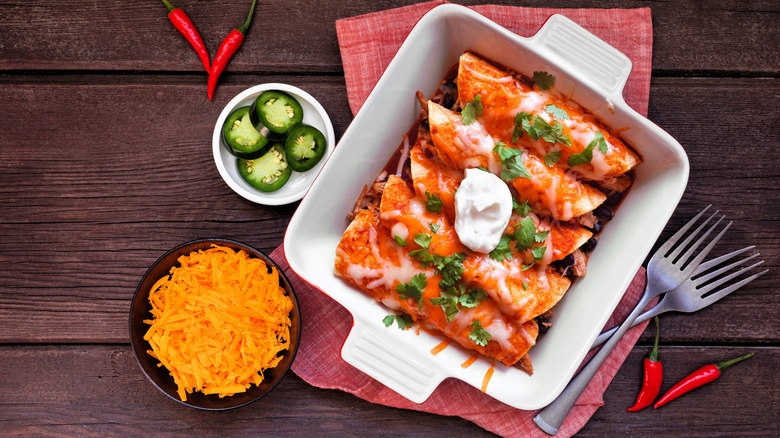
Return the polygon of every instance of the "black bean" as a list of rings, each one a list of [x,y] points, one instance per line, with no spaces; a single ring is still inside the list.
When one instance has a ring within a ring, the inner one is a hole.
[[[587,252],[591,251],[595,248],[597,244],[597,240],[595,237],[591,237],[590,239],[583,244],[580,248],[581,251]]]
[[[594,215],[600,219],[610,221],[613,217],[613,210],[609,206],[602,204],[593,211]]]
[[[623,197],[623,193],[617,192],[615,192],[608,196],[605,202],[605,204],[609,205],[610,207],[614,207],[621,201]]]
[[[569,254],[558,262],[561,267],[569,267],[575,264],[574,254]]]
[[[455,97],[452,94],[449,93],[445,94],[442,103],[443,108],[452,109],[456,101]]]
[[[429,121],[428,121],[427,117],[420,122],[422,128],[427,131],[430,131]]]
[[[600,232],[602,230],[603,226],[600,222],[596,222],[593,227],[589,228],[594,234],[596,234]]]

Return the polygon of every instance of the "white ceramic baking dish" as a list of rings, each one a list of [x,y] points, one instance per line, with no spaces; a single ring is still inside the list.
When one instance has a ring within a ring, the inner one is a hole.
[[[689,168],[683,149],[671,136],[626,105],[621,93],[632,67],[627,57],[562,15],[553,15],[533,38],[520,37],[465,7],[449,4],[435,8],[420,20],[394,58],[328,160],[290,222],[283,244],[288,262],[297,274],[352,312],[354,324],[341,352],[344,360],[416,403],[424,402],[443,379],[453,376],[479,389],[492,361],[482,358],[468,368],[460,367],[472,354],[453,343],[435,357],[430,351],[444,338],[413,330],[403,331],[383,325],[382,320],[389,312],[386,308],[334,275],[334,251],[347,224],[346,218],[364,186],[373,182],[420,112],[414,93],[418,90],[429,96],[463,52],[468,49],[529,76],[537,69],[555,75],[557,87],[614,128],[627,128],[620,133],[645,159],[637,169],[635,183],[613,220],[606,226],[589,261],[588,274],[577,281],[555,309],[554,325],[529,352],[535,371],[533,375],[498,363],[485,393],[509,405],[523,409],[538,409],[550,403],[569,381],[671,216],[686,186]]]

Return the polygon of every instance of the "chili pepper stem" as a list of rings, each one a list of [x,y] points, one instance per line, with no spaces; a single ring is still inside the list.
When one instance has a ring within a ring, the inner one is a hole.
[[[659,361],[658,352],[658,348],[660,333],[660,329],[658,316],[654,316],[654,320],[656,331],[653,349],[651,351],[648,355],[648,359],[655,362]]]
[[[736,363],[747,359],[753,356],[755,354],[753,353],[749,353],[747,354],[737,358],[726,361],[715,363],[715,365],[718,369],[720,371]]]
[[[169,13],[176,9],[170,2],[166,0],[162,0],[165,5],[167,8]]]
[[[256,4],[256,0],[253,0],[248,16],[244,24],[240,27],[237,30],[243,34],[245,34],[251,23]]]

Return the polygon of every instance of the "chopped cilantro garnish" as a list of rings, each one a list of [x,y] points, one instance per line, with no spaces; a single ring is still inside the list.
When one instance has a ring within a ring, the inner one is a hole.
[[[550,104],[545,107],[547,112],[551,115],[557,118],[565,120],[569,120],[570,118],[565,110],[560,108],[553,104]]]
[[[433,194],[426,190],[425,194],[427,199],[426,202],[426,209],[431,212],[437,213],[440,212],[443,205],[442,201],[437,195]]]
[[[455,286],[455,285],[461,278],[464,271],[463,262],[466,257],[466,253],[456,253],[449,256],[434,255],[437,272],[441,275],[442,279],[439,285],[441,289],[448,289]]]
[[[602,153],[606,153],[608,150],[607,144],[605,139],[601,133],[597,131],[595,137],[581,153],[574,154],[569,157],[568,162],[569,168],[579,164],[590,163],[592,159],[592,151],[597,146]]]
[[[531,206],[527,200],[525,201],[521,204],[517,203],[517,201],[513,199],[513,209],[517,215],[524,217],[527,216],[532,210]]]
[[[424,233],[417,233],[414,237],[414,242],[421,246],[421,247],[428,248],[431,242],[432,238],[432,236]]]
[[[465,293],[462,292],[458,300],[459,304],[465,307],[470,308],[476,307],[479,303],[487,298],[487,294],[481,289],[472,289]]]
[[[477,94],[471,101],[467,103],[463,109],[461,114],[463,123],[467,125],[471,123],[476,120],[476,117],[481,115],[483,111],[483,107],[481,103],[481,95]]]
[[[527,290],[529,285],[528,282],[523,282],[522,285],[523,289],[526,290]]]
[[[541,138],[546,141],[552,143],[560,143],[566,146],[571,146],[571,138],[567,135],[562,134],[564,126],[558,121],[554,120],[552,125],[538,115],[533,117],[530,121],[524,121],[523,128],[529,136],[535,140]]]
[[[481,324],[477,318],[470,326],[472,329],[469,335],[469,338],[474,341],[477,345],[484,346],[490,341],[491,337],[489,333],[485,331]]]
[[[535,233],[534,239],[536,243],[544,243],[546,240],[550,232],[548,229],[547,231],[543,231]]]
[[[482,289],[474,289],[467,291],[461,283],[458,288],[452,288],[446,291],[442,290],[440,296],[436,298],[431,298],[430,302],[435,305],[439,305],[445,313],[448,322],[452,320],[459,311],[458,305],[469,308],[476,307],[480,301],[487,299],[487,295]]]
[[[548,167],[552,167],[560,160],[561,156],[561,152],[559,151],[550,151],[542,157],[545,163]]]
[[[603,153],[606,154],[608,151],[608,146],[606,141],[602,133],[598,131],[597,131],[595,136],[591,143],[593,142],[597,142],[598,149]]]
[[[534,220],[529,217],[522,221],[518,227],[514,230],[513,236],[516,242],[516,247],[518,251],[522,252],[532,247],[535,242],[536,229]]]
[[[509,234],[504,234],[501,238],[496,248],[489,253],[490,258],[497,261],[510,260],[513,258],[512,256],[510,244],[513,239],[513,236]]]
[[[429,229],[435,234],[438,230],[440,227],[440,225],[435,223],[430,223],[429,225]]]
[[[547,248],[546,246],[537,246],[532,249],[532,253],[536,262],[542,259]]]
[[[534,262],[533,262],[529,265],[523,265],[522,269],[520,270],[524,271],[531,268],[531,267],[535,265],[536,262],[542,259],[547,248],[546,246],[537,246],[532,249],[532,253],[534,257]]]
[[[514,119],[514,124],[515,124],[513,132],[512,141],[515,142],[523,136],[524,128],[524,124],[531,120],[532,115],[526,112],[522,111],[517,113]]]
[[[411,278],[409,283],[402,283],[396,286],[396,293],[403,299],[413,298],[418,304],[418,308],[422,310],[422,297],[423,291],[427,285],[427,277],[422,273],[418,273]]]
[[[525,178],[532,179],[532,177],[523,163],[521,158],[524,151],[517,149],[503,146],[503,143],[499,143],[494,147],[493,152],[499,155],[502,163],[502,169],[500,177],[505,181],[510,182],[517,178],[523,177]]]
[[[385,326],[388,327],[393,324],[394,320],[397,324],[399,329],[405,330],[413,326],[413,322],[410,316],[405,314],[401,315],[394,315],[390,314],[392,315],[388,315],[382,320]]]
[[[398,245],[403,247],[407,245],[407,242],[403,239],[396,235],[394,235],[393,238]]]
[[[535,71],[533,74],[532,79],[539,89],[544,90],[549,90],[553,86],[555,82],[555,78],[547,72],[541,71]]]
[[[459,311],[457,304],[458,304],[458,298],[456,295],[443,290],[442,289],[440,297],[430,299],[430,302],[435,305],[439,305],[442,309],[446,316],[447,322],[451,321],[454,317]]]

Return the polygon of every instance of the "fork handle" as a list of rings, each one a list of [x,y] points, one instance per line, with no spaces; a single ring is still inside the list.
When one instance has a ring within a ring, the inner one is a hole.
[[[655,316],[664,312],[660,303],[638,316],[632,324],[630,328],[642,323]],[[598,335],[591,348],[597,347],[601,345],[605,342],[617,331],[618,327],[614,327]]]
[[[556,399],[549,405],[541,410],[533,419],[537,426],[548,435],[555,435],[577,400],[605,360],[626,331],[630,328],[639,315],[656,294],[645,293],[639,303],[621,325],[617,328],[616,332],[571,381]]]

